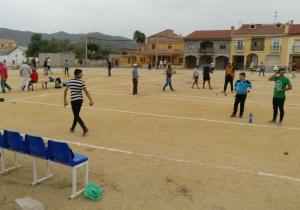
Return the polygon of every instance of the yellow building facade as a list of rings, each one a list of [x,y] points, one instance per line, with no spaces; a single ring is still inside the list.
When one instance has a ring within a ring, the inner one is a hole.
[[[288,67],[289,63],[288,53],[289,33],[289,24],[282,24],[254,24],[244,25],[240,28],[235,31],[232,36],[231,53],[231,62],[235,64],[238,69],[249,69],[252,62],[257,67],[262,63],[269,69],[274,68],[274,66],[283,67]]]
[[[141,66],[148,66],[149,64],[153,67],[162,62],[173,65],[181,66],[183,65],[184,45],[184,41],[182,36],[175,34],[173,30],[166,30],[148,37],[145,44],[139,44],[136,51],[123,52],[121,55],[110,55],[110,60],[113,61],[118,60],[120,65],[124,67],[129,67],[136,63]]]

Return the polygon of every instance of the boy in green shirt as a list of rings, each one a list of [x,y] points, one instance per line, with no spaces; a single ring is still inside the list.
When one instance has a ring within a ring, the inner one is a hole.
[[[271,122],[272,123],[276,123],[278,112],[278,108],[280,111],[280,119],[279,123],[281,126],[283,121],[284,115],[284,106],[286,95],[286,91],[292,90],[292,86],[290,81],[287,77],[283,76],[285,75],[285,69],[283,68],[281,68],[273,75],[269,78],[269,81],[275,81],[274,95],[273,98],[273,118]]]

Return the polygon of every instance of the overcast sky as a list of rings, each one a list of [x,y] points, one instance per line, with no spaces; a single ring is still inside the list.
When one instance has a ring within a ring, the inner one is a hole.
[[[195,30],[216,29],[229,29],[231,25],[238,26],[239,22],[244,23],[274,23],[274,12],[279,11],[278,20],[284,22],[291,20],[300,23],[300,0],[150,0],[42,0],[0,0],[1,4],[1,10],[0,27],[38,32],[53,33],[53,32],[64,31],[71,33],[76,33],[99,32],[112,35],[119,35],[131,38],[134,30],[141,30],[148,36],[168,28],[174,29],[177,34],[187,35]]]

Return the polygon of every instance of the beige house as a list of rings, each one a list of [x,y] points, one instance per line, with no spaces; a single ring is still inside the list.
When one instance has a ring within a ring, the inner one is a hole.
[[[299,70],[300,70],[300,24],[293,24],[293,21],[290,25],[289,31],[288,50],[288,55],[287,55],[289,62],[289,67],[291,67],[294,62],[296,65],[296,69]]]

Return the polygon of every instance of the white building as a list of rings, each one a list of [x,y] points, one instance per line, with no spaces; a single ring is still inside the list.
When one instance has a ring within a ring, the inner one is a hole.
[[[24,47],[17,47],[12,50],[8,52],[4,53],[0,53],[0,60],[2,61],[6,60],[7,65],[10,66],[17,66],[21,65],[23,61],[26,61],[26,48]]]

